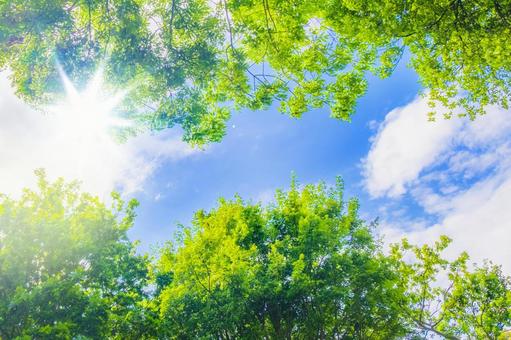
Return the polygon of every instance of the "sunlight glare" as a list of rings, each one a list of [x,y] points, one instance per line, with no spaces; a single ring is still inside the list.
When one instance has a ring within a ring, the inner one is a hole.
[[[55,144],[53,152],[47,156],[50,160],[55,158],[55,162],[61,157],[60,153],[64,153],[69,161],[69,169],[74,177],[81,178],[87,177],[94,167],[107,169],[122,158],[122,148],[118,139],[116,140],[115,129],[130,127],[130,121],[117,116],[114,111],[127,94],[127,90],[114,93],[107,91],[103,80],[104,76],[101,67],[89,81],[83,89],[79,90],[62,70],[59,70],[65,91],[65,97],[63,101],[47,108],[48,117],[52,122],[53,133],[52,138]]]
[[[60,69],[60,73],[66,94],[65,100],[57,105],[50,107],[48,111],[58,116],[68,128],[72,128],[76,137],[84,140],[103,138],[110,134],[111,130],[114,128],[130,126],[128,121],[115,116],[113,110],[117,107],[127,94],[127,91],[121,91],[117,93],[107,93],[104,87],[103,78],[103,70],[99,69],[86,86],[83,91],[79,91],[64,72]]]

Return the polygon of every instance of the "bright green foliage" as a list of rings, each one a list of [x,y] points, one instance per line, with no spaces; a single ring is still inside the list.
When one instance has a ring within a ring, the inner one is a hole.
[[[0,339],[22,339],[102,339],[106,338],[127,339],[142,338],[150,329],[150,318],[145,312],[142,304],[146,285],[147,258],[134,254],[134,245],[127,240],[126,231],[133,224],[135,200],[126,205],[115,195],[112,209],[108,208],[95,197],[78,193],[76,185],[63,183],[61,179],[51,184],[40,171],[38,191],[26,191],[18,201],[1,196],[0,203]]]
[[[334,190],[327,190],[323,185],[306,187],[300,192],[294,185],[290,192],[277,192],[276,203],[264,208],[259,205],[246,204],[240,198],[230,201],[221,200],[218,208],[208,213],[199,211],[195,218],[194,227],[183,231],[182,239],[176,246],[170,245],[163,250],[157,268],[156,277],[162,322],[169,336],[180,338],[270,338],[274,339],[397,338],[406,331],[401,324],[399,306],[394,303],[401,293],[396,287],[398,277],[374,240],[370,229],[358,216],[358,202],[351,199],[346,205],[342,197],[342,184]]]
[[[434,105],[441,102],[447,108],[446,119],[456,113],[474,118],[483,113],[486,105],[493,104],[507,108],[510,94],[511,48],[508,42],[511,32],[511,0],[370,0],[364,1],[342,0],[217,0],[0,0],[0,68],[7,67],[12,70],[12,79],[19,95],[36,105],[54,100],[61,91],[57,68],[57,61],[76,83],[84,82],[101,62],[105,62],[106,76],[113,87],[129,87],[131,91],[122,108],[135,120],[154,129],[178,125],[183,128],[185,140],[198,144],[222,139],[232,105],[237,108],[261,109],[278,100],[282,112],[298,117],[311,108],[328,106],[334,118],[349,120],[358,100],[367,90],[367,72],[385,78],[391,74],[405,52],[411,54],[411,63]]]
[[[420,247],[410,245],[405,239],[401,245],[394,245],[391,256],[398,262],[398,271],[401,277],[400,284],[405,292],[404,299],[401,303],[405,318],[417,328],[417,334],[424,337],[428,334],[434,333],[446,339],[458,339],[462,338],[479,339],[505,339],[504,330],[511,328],[511,278],[504,276],[499,267],[488,263],[471,271],[467,269],[468,256],[464,252],[455,260],[450,262],[441,256],[441,252],[448,246],[451,240],[444,236],[432,247],[427,245]],[[403,257],[408,257],[407,261],[403,261]]]
[[[504,276],[498,267],[488,264],[471,271],[467,268],[468,255],[464,254],[454,261],[445,260],[441,254],[451,241],[444,236],[433,246],[415,247],[404,240],[402,244],[393,246],[389,255],[382,253],[380,243],[376,241],[372,229],[358,217],[358,204],[356,200],[344,202],[341,182],[335,189],[309,185],[300,190],[294,184],[289,192],[277,192],[275,203],[265,207],[244,202],[239,197],[231,201],[221,200],[217,208],[209,212],[198,211],[192,228],[185,228],[177,242],[164,248],[154,271],[156,295],[153,301],[161,316],[160,336],[167,338],[230,339],[234,338],[297,339],[423,339],[435,334],[447,339],[491,339],[504,338],[504,331],[511,326],[511,278]]]
[[[274,203],[265,206],[244,202],[238,197],[232,201],[221,200],[217,208],[209,212],[198,211],[191,228],[184,228],[175,242],[164,247],[152,264],[147,257],[135,254],[135,245],[127,239],[126,232],[133,225],[135,201],[125,204],[114,194],[112,207],[107,207],[95,197],[79,192],[76,184],[67,184],[60,180],[50,183],[40,171],[38,191],[26,190],[19,200],[0,196],[0,339],[333,339],[423,339],[434,333],[446,339],[506,339],[505,330],[511,328],[511,278],[504,275],[498,267],[487,263],[472,270],[468,270],[466,253],[453,261],[447,261],[441,254],[451,241],[444,236],[433,246],[414,247],[405,240],[386,254],[374,235],[373,224],[368,225],[358,217],[358,201],[343,201],[342,181],[333,189],[324,185],[297,187],[294,182],[289,192],[278,191]]]

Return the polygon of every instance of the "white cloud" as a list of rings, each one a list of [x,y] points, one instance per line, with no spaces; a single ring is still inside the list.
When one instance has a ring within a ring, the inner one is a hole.
[[[433,163],[449,146],[451,136],[458,130],[461,123],[459,120],[454,120],[438,122],[428,122],[426,113],[429,109],[425,100],[417,99],[404,107],[396,108],[387,115],[372,142],[372,146],[367,157],[364,161],[365,175],[367,179],[366,185],[371,195],[376,196],[388,195],[394,197],[404,193],[406,184],[416,179],[422,169]]]
[[[448,235],[453,241],[446,254],[451,260],[463,251],[467,251],[474,262],[481,264],[484,259],[492,260],[495,264],[501,264],[506,273],[511,273],[511,218],[510,204],[511,200],[511,177],[508,173],[506,179],[501,183],[501,177],[488,179],[456,197],[448,212],[442,216],[440,222],[432,226],[428,226],[423,224],[418,227],[407,230],[403,230],[404,225],[386,224],[382,232],[387,238],[387,242],[397,242],[401,238],[406,236],[414,244],[431,243],[441,235]]]
[[[472,122],[460,119],[440,120],[433,122],[427,121],[427,113],[430,109],[426,99],[418,98],[405,106],[397,108],[389,112],[371,142],[371,148],[363,163],[366,188],[373,197],[397,197],[408,191],[417,180],[427,180],[433,178],[439,180],[452,178],[441,171],[427,171],[431,168],[448,162],[448,171],[470,178],[494,166],[500,166],[504,156],[510,154],[511,144],[511,112],[493,107],[488,108],[488,114]]]
[[[451,258],[463,251],[467,251],[475,262],[481,263],[483,259],[489,259],[503,266],[506,272],[511,274],[511,111],[490,107],[487,114],[473,122],[457,119],[432,123],[426,121],[426,115],[429,110],[424,99],[416,99],[407,106],[390,111],[373,139],[370,151],[364,162],[365,185],[372,197],[386,197],[389,207],[412,202],[421,206],[426,214],[438,222],[428,223],[416,214],[399,219],[389,213],[383,213],[383,232],[389,241],[396,241],[405,236],[415,243],[432,242],[442,234],[452,238],[453,242],[447,253]]]
[[[50,178],[61,177],[68,179],[77,179],[81,181],[84,189],[106,198],[113,189],[121,190],[125,195],[141,190],[145,182],[164,161],[175,161],[198,152],[184,144],[176,133],[168,131],[154,135],[146,134],[130,139],[125,143],[117,143],[105,132],[91,136],[80,133],[82,127],[71,120],[34,111],[15,96],[4,73],[0,76],[0,192],[15,195],[19,194],[21,188],[34,185],[35,181],[33,171],[37,168],[45,168]]]

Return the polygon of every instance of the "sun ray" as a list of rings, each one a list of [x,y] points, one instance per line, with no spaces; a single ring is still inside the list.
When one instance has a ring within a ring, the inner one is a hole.
[[[86,164],[88,159],[105,150],[116,150],[118,146],[115,133],[116,129],[131,127],[131,121],[119,116],[116,110],[123,100],[128,94],[130,90],[109,91],[105,85],[103,68],[99,67],[83,88],[79,90],[59,65],[59,71],[64,90],[65,96],[62,101],[45,109],[50,115],[58,132],[56,139],[74,153],[77,157],[73,165],[75,173],[80,173],[87,170]]]
[[[62,116],[62,118],[76,124],[76,128],[79,135],[89,135],[94,136],[103,135],[109,132],[113,128],[122,127],[126,127],[130,125],[129,121],[115,115],[114,109],[118,106],[130,91],[124,90],[110,93],[105,89],[104,82],[104,74],[103,67],[99,67],[81,92],[79,91],[59,65],[59,72],[64,88],[66,96],[62,102],[48,108],[49,112]]]

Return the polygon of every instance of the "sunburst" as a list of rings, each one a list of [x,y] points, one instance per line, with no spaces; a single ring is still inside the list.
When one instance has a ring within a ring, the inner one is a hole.
[[[103,138],[112,134],[108,133],[114,128],[125,127],[130,125],[129,121],[120,117],[115,114],[114,110],[120,104],[127,94],[128,90],[120,91],[114,93],[107,91],[104,82],[104,73],[101,67],[89,81],[86,85],[83,90],[78,90],[65,73],[60,69],[60,74],[64,87],[66,96],[63,101],[48,108],[49,112],[58,116],[66,126],[74,126],[74,133],[77,138],[87,140],[92,139]]]

